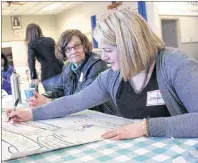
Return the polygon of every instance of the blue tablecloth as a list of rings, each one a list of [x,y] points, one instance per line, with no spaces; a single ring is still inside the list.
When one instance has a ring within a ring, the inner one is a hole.
[[[172,162],[175,163],[198,163],[198,139],[186,139],[164,138],[150,138],[142,137],[136,139],[116,141],[108,140],[100,141],[92,143],[71,147],[53,151],[34,155],[15,160],[7,161],[7,163],[64,163],[68,162],[71,163],[99,163],[103,162],[108,163],[119,163],[123,162],[130,163],[138,163],[142,162],[147,163],[157,163],[161,162],[168,163]]]

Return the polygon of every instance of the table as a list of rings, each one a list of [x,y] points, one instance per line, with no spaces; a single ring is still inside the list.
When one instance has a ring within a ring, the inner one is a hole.
[[[43,153],[30,156],[14,160],[4,161],[4,163],[64,163],[98,163],[102,162],[109,163],[118,163],[122,162],[131,163],[138,163],[142,162],[147,163],[157,163],[161,162],[168,163],[172,162],[175,163],[198,163],[198,139],[186,139],[164,138],[152,138],[142,137],[136,139],[115,141],[111,140],[105,140],[71,147],[57,150]]]
[[[61,163],[65,162],[74,163],[98,163],[102,162],[109,163],[118,163],[122,162],[131,163],[138,163],[142,162],[147,163],[157,163],[161,162],[168,163],[172,162],[175,163],[198,163],[198,139],[186,139],[164,138],[147,138],[143,137],[138,139],[116,141],[108,140],[76,146],[72,147],[39,154],[34,155],[15,160],[7,161],[7,163]]]

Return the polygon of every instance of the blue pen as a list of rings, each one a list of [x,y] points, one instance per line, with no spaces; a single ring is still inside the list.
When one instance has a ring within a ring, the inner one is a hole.
[[[10,114],[14,111],[15,111],[19,101],[19,97],[15,102],[14,106],[11,113]],[[8,123],[10,121],[11,117],[8,117]]]

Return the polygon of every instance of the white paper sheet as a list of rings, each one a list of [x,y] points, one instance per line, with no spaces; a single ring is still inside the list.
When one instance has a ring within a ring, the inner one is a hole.
[[[25,123],[15,124],[11,124],[5,121],[5,115],[3,112],[2,117],[2,160],[6,160],[23,157],[29,155],[35,154],[71,146],[102,140],[101,134],[108,130],[122,126],[133,122],[134,121],[122,118],[87,110],[85,111],[62,118],[40,121],[30,121]]]

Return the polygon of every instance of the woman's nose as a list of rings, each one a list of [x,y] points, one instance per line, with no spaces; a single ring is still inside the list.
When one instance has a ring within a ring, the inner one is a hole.
[[[105,61],[109,60],[108,59],[108,56],[103,52],[101,56],[101,59]]]
[[[72,54],[76,52],[77,51],[76,48],[72,47],[74,48],[72,48],[70,53],[72,53]]]

